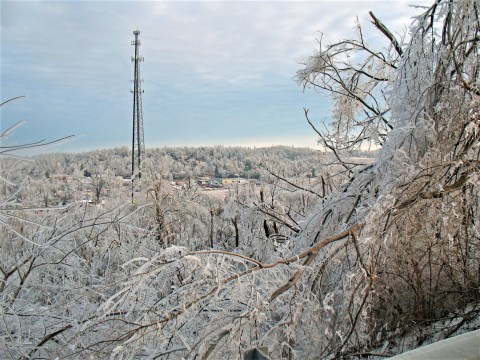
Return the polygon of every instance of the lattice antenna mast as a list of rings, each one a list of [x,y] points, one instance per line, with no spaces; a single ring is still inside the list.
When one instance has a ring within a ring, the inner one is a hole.
[[[140,76],[140,62],[144,61],[144,58],[139,55],[139,47],[141,43],[139,39],[140,32],[137,28],[133,33],[135,36],[135,40],[130,43],[135,46],[135,54],[132,58],[132,62],[134,62],[134,89],[130,91],[133,95],[133,119],[132,154],[132,174],[131,178],[132,182],[132,200],[133,202],[134,188],[134,182],[135,178],[141,178],[141,164],[145,154],[144,135],[143,122],[142,95],[143,91],[141,85],[143,81]]]

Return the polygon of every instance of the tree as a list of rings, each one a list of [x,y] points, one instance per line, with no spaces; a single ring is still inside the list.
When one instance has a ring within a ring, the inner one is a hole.
[[[215,164],[215,168],[214,173],[215,178],[221,178],[221,175],[218,168],[218,164]]]
[[[102,166],[95,164],[93,166],[94,170],[94,174],[91,174],[90,177],[92,179],[92,183],[95,197],[96,204],[100,202],[100,197],[102,193],[102,191],[105,187],[107,185],[106,176],[106,168],[105,170]]]
[[[452,2],[438,1],[417,18],[412,28],[413,37],[407,47],[398,50],[394,39],[389,38],[399,57],[393,64],[396,68],[387,87],[386,105],[389,110],[388,129],[377,164],[357,170],[350,182],[321,208],[309,232],[327,234],[356,223],[364,225],[360,233],[352,233],[350,241],[327,254],[313,277],[312,290],[323,299],[329,319],[318,328],[338,329],[340,336],[331,331],[321,356],[329,354],[369,353],[385,341],[397,352],[402,336],[410,336],[419,344],[431,340],[433,335],[447,337],[460,331],[467,331],[479,315],[478,291],[471,291],[478,288],[478,254],[480,250],[479,237],[472,231],[478,224],[473,218],[478,216],[478,134],[478,64],[478,1]],[[348,142],[336,142],[320,133],[324,142],[338,155]],[[316,78],[331,78],[330,72],[341,64],[331,62],[315,74]],[[350,100],[366,106],[347,89],[323,86],[329,91],[339,91]],[[352,75],[338,81],[336,86],[348,84],[360,75]],[[354,115],[337,119],[337,129],[345,130],[339,122],[354,119]],[[389,34],[387,30],[372,16],[382,33]],[[344,167],[353,166],[342,161]],[[389,338],[389,334],[401,334]],[[336,262],[341,265],[331,267]]]
[[[316,91],[329,93],[333,102],[332,121],[326,125],[324,131],[318,130],[310,120],[307,108],[304,113],[309,123],[320,137],[319,142],[328,149],[332,150],[340,160],[345,151],[350,151],[363,147],[379,146],[385,143],[389,132],[393,129],[391,113],[387,99],[386,87],[396,76],[400,59],[403,53],[400,44],[402,40],[397,40],[374,14],[370,12],[372,23],[384,35],[388,41],[387,45],[381,49],[372,48],[364,38],[362,26],[357,18],[356,29],[357,37],[353,39],[347,39],[331,44],[324,45],[321,38],[319,42],[319,50],[312,56],[308,57],[304,63],[304,69],[297,71],[296,81],[306,89],[311,88]],[[352,166],[341,160],[345,167]]]
[[[352,176],[336,191],[332,191],[299,225],[299,230],[264,263],[244,254],[215,251],[190,252],[184,248],[170,248],[159,257],[139,260],[142,264],[130,273],[128,282],[104,304],[103,313],[132,311],[140,314],[123,337],[109,338],[118,345],[116,354],[131,355],[147,351],[155,358],[174,353],[187,358],[236,358],[250,347],[267,347],[273,358],[333,358],[376,355],[388,356],[440,337],[447,337],[476,326],[480,309],[478,289],[480,240],[478,234],[479,202],[478,181],[479,165],[478,34],[480,30],[476,1],[438,1],[415,20],[411,41],[401,48],[383,24],[372,15],[376,26],[391,43],[391,57],[375,52],[359,67],[344,62],[346,73],[333,74],[338,51],[368,51],[362,40],[348,41],[317,58],[321,62],[316,75],[333,82],[322,86],[336,93],[337,103],[345,105],[346,113],[338,113],[335,136],[320,134],[327,147],[336,151],[358,146],[363,141],[377,139],[383,146],[374,164],[361,167],[344,161],[341,153],[336,154]],[[164,288],[162,277],[148,275],[167,270],[178,275],[174,292],[159,298],[147,291],[152,288]],[[352,124],[360,125],[360,132],[352,132]],[[383,97],[383,102],[373,100],[376,93]],[[148,287],[135,287],[139,282],[148,283]],[[381,94],[380,84],[390,91]],[[359,118],[359,105],[366,115]]]

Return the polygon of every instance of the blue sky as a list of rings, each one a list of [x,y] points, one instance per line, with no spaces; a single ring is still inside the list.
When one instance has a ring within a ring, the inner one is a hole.
[[[8,143],[24,143],[45,138],[50,140],[72,134],[77,135],[77,139],[57,147],[58,151],[74,151],[130,145],[131,139],[133,66],[131,59],[134,49],[130,42],[134,39],[133,30],[139,28],[142,45],[140,50],[146,61],[141,64],[144,92],[143,99],[145,142],[147,147],[223,145],[267,146],[279,144],[303,147],[316,147],[316,137],[304,119],[303,107],[309,108],[315,121],[329,120],[329,100],[311,91],[303,92],[293,79],[302,59],[312,54],[318,47],[316,39],[323,33],[323,41],[332,41],[351,36],[357,14],[368,34],[368,11],[372,10],[393,32],[403,33],[418,10],[410,8],[411,1],[175,1],[1,1],[1,101],[19,95],[28,95],[25,99],[10,103],[1,110],[1,130],[18,121],[26,120],[26,124],[20,128],[8,139]],[[382,43],[383,37],[368,37],[371,43]],[[424,5],[431,2],[415,1]]]

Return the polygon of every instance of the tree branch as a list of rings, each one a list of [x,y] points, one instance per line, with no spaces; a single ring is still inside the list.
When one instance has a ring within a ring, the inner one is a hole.
[[[305,271],[305,267],[309,266],[313,261],[316,257],[321,249],[327,245],[333,242],[341,240],[345,238],[354,233],[360,232],[364,225],[356,223],[351,227],[344,231],[338,234],[325,239],[317,243],[294,258],[297,259],[306,258],[302,265],[302,268],[298,270],[289,280],[286,284],[279,288],[269,297],[269,303],[295,285],[302,276]]]
[[[400,46],[397,40],[384,24],[374,15],[372,11],[368,11],[373,20],[372,23],[373,24],[390,40],[395,49],[397,53],[401,56],[403,55],[403,51]]]

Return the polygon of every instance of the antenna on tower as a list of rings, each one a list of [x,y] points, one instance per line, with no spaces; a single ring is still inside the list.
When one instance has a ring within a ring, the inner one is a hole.
[[[141,43],[139,39],[140,32],[138,28],[132,32],[135,36],[135,39],[130,44],[135,46],[135,54],[132,58],[132,62],[134,63],[134,89],[130,91],[133,95],[133,122],[132,145],[132,172],[131,176],[132,186],[132,204],[134,200],[134,181],[136,178],[141,179],[141,166],[145,153],[144,136],[143,121],[142,98],[142,94],[143,92],[141,84],[143,81],[140,76],[140,62],[144,61],[144,58],[139,55],[139,47]]]

